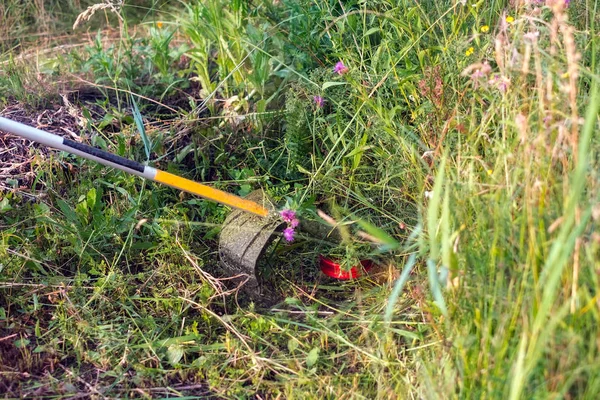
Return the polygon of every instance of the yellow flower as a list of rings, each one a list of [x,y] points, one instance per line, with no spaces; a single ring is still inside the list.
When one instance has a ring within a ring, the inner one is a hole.
[[[485,25],[480,28],[481,32],[485,33],[489,32],[489,26],[487,25]]]
[[[491,176],[493,174],[493,170],[491,169],[489,169],[486,171],[489,176]]]
[[[510,16],[507,16],[506,19],[505,19],[507,23],[511,24],[515,21],[514,17]]]
[[[163,25],[163,22],[160,21],[156,23],[157,28],[162,29]]]
[[[465,55],[468,56],[469,56],[473,54],[474,50],[474,48],[472,47],[470,47],[466,50]]]

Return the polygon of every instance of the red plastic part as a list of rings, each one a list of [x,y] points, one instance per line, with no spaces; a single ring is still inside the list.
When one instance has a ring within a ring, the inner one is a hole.
[[[363,260],[359,263],[362,265],[353,267],[349,270],[343,270],[340,265],[333,260],[332,260],[321,255],[319,257],[319,263],[321,271],[326,275],[332,278],[343,280],[355,279],[361,275],[363,271],[368,272],[372,267],[374,263],[370,260]]]

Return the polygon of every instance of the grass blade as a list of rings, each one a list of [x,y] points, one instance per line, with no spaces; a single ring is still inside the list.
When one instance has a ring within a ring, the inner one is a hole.
[[[146,133],[141,113],[140,113],[138,105],[133,96],[130,96],[131,101],[133,106],[133,110],[132,110],[135,123],[139,133],[142,139],[146,156],[146,161],[150,161],[150,156],[152,145],[150,140]]]
[[[411,272],[416,262],[416,253],[413,253],[409,258],[403,269],[403,270],[400,276],[396,281],[394,285],[394,288],[387,301],[387,305],[385,311],[384,317],[384,321],[388,323],[391,322],[394,311],[394,308],[401,294],[403,289],[409,278]]]

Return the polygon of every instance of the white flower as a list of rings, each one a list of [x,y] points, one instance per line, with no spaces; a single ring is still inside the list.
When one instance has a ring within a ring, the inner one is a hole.
[[[532,31],[534,32],[529,32],[524,34],[523,37],[528,40],[532,42],[534,42],[539,36],[539,31]]]
[[[430,158],[428,157],[433,157],[434,155],[434,151],[430,150],[428,151],[426,151],[422,154],[421,159]]]

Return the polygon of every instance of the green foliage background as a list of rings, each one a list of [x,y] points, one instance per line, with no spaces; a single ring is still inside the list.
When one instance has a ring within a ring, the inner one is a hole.
[[[291,246],[277,241],[268,253],[262,273],[275,302],[252,302],[223,281],[216,252],[219,227],[230,210],[64,154],[33,147],[24,152],[35,179],[15,173],[0,180],[0,386],[8,395],[125,397],[208,396],[231,398],[595,398],[600,387],[598,334],[600,182],[598,174],[598,0],[563,2],[449,1],[377,0],[373,1],[209,0],[187,2],[131,2],[98,11],[73,32],[72,23],[93,2],[4,2],[0,66],[0,113],[57,129],[65,125],[86,143],[243,195],[262,187],[284,207],[297,208],[303,219],[321,221],[316,209],[327,211],[340,225],[342,244],[301,234]],[[347,282],[327,280],[317,270],[318,254],[336,255],[348,266],[367,256],[381,264],[370,276]],[[332,69],[339,60],[349,68],[342,76]],[[138,106],[145,126],[141,132],[133,110]],[[314,95],[326,99],[323,108],[314,103]]]

